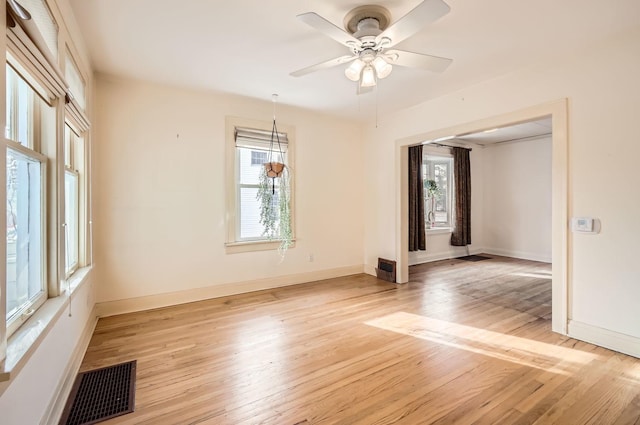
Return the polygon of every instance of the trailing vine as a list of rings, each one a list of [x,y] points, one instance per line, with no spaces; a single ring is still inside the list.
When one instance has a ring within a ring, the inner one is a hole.
[[[288,166],[285,166],[280,176],[273,178],[268,177],[266,169],[261,170],[257,196],[260,206],[260,222],[264,228],[263,235],[270,240],[280,240],[279,252],[283,257],[286,251],[293,243],[293,235],[291,215],[290,171]]]

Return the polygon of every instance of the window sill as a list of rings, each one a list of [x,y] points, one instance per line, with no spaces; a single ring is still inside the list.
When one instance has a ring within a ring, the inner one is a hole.
[[[69,301],[69,289],[72,293],[87,281],[87,276],[92,267],[84,267],[76,271],[67,282],[68,289],[55,298],[50,298],[18,329],[8,339],[6,359],[0,363],[0,382],[8,381],[15,378],[44,339],[53,325],[63,312]],[[0,387],[0,395],[4,388]]]
[[[237,253],[258,251],[275,250],[279,248],[280,244],[280,240],[263,240],[261,241],[253,241],[231,242],[225,244],[225,250],[227,254],[232,254]],[[296,240],[294,239],[290,248],[294,248]]]
[[[448,234],[452,233],[452,229],[450,228],[428,228],[430,229],[426,229],[427,234],[431,235],[436,234]]]

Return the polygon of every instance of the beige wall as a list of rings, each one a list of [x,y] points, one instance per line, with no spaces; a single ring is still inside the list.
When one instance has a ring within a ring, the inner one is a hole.
[[[221,94],[192,91],[105,76],[97,76],[96,168],[97,178],[95,226],[96,261],[99,278],[98,302],[156,295],[283,276],[299,275],[312,276],[313,272],[350,267],[362,270],[364,162],[362,158],[362,140],[360,127],[351,122],[285,106],[286,96],[281,94],[277,110],[278,122],[295,126],[296,135],[295,182],[295,204],[296,246],[288,251],[282,263],[276,251],[227,254],[225,250],[225,116],[271,121],[272,106],[270,95],[263,101]],[[315,261],[308,261],[311,253]]]
[[[369,127],[364,136],[369,143],[365,160],[371,167],[381,170],[366,193],[365,262],[369,271],[379,256],[395,257],[396,178],[393,167],[381,167],[385,160],[396,156],[395,141],[410,136],[507,113],[567,97],[569,105],[569,215],[574,216],[592,216],[602,220],[602,232],[597,235],[569,235],[569,316],[572,321],[586,325],[594,332],[612,333],[637,339],[629,340],[639,352],[640,324],[637,312],[637,301],[640,297],[640,263],[634,259],[637,248],[637,219],[640,203],[637,189],[640,185],[637,159],[640,155],[640,144],[634,142],[637,137],[636,115],[640,107],[640,85],[636,82],[640,71],[640,31],[636,30],[571,56],[557,58],[422,104],[381,120],[377,128]],[[606,174],[600,170],[606,165]]]
[[[484,151],[484,184],[482,208],[484,209],[483,234],[484,252],[539,261],[551,262],[552,253],[551,227],[551,199],[552,169],[551,160],[552,142],[550,137],[531,140],[493,145],[488,146]]]

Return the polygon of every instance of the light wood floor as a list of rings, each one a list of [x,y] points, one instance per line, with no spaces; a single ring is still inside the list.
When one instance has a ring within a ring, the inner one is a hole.
[[[640,360],[558,335],[550,332],[550,265],[496,257],[480,262],[450,260],[412,267],[410,284],[395,286],[366,275],[361,275],[101,319],[82,364],[82,371],[126,361],[138,359],[136,412],[110,420],[104,424],[366,424],[640,424]]]

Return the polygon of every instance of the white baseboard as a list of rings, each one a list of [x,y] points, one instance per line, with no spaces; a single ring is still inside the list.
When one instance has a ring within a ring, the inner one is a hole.
[[[88,320],[78,342],[64,371],[63,378],[59,382],[55,392],[56,396],[51,400],[40,423],[51,425],[58,424],[62,414],[68,397],[75,381],[76,376],[85,354],[98,321],[95,305],[88,317]]]
[[[552,259],[551,255],[513,250],[508,250],[496,248],[485,247],[483,252],[490,254],[533,261],[543,262],[547,263],[551,263]]]
[[[640,338],[634,337],[580,322],[570,320],[568,327],[568,336],[622,353],[638,358],[640,358]]]
[[[281,276],[250,281],[230,283],[175,292],[97,303],[97,316],[102,317],[147,310],[215,298],[287,286],[363,273],[364,265],[355,265],[331,269]]]
[[[365,264],[364,267],[364,273],[374,276],[377,276],[376,270],[376,266],[375,265]]]
[[[465,247],[460,247],[456,248],[452,247],[450,250],[432,253],[428,253],[425,251],[420,251],[413,254],[410,252],[409,266],[425,263],[456,258],[462,256],[466,256],[467,252]],[[469,247],[469,255],[475,255],[484,252],[483,248],[473,248]]]

